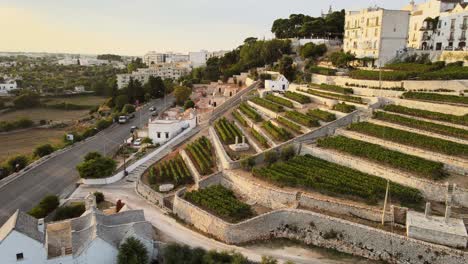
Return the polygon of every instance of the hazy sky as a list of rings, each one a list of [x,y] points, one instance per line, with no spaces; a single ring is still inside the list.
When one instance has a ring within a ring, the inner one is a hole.
[[[212,50],[231,49],[236,47],[248,36],[271,38],[271,24],[275,19],[288,17],[292,13],[301,13],[315,16],[320,15],[321,10],[327,10],[330,4],[335,9],[358,9],[376,5],[390,9],[398,9],[410,1],[406,0],[0,0],[0,51],[68,52],[75,53],[115,53],[125,55],[141,55],[150,50],[187,52],[203,49]]]

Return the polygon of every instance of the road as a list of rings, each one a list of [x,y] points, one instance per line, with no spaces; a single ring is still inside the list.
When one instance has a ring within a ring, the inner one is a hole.
[[[0,206],[0,225],[2,225],[16,209],[27,211],[37,204],[45,195],[50,194],[60,195],[64,193],[73,191],[75,185],[79,177],[75,166],[82,161],[83,156],[92,151],[96,151],[104,153],[114,150],[130,136],[130,127],[135,125],[142,128],[150,117],[149,108],[154,105],[158,110],[164,108],[164,100],[158,99],[142,107],[128,123],[120,125],[116,124],[101,132],[87,142],[79,143],[71,149],[46,161],[42,164],[30,170],[23,175],[0,189],[0,200],[2,203]],[[172,100],[168,96],[168,105]]]

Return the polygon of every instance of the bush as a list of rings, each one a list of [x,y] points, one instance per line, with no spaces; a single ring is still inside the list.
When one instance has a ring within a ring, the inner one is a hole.
[[[195,107],[195,103],[191,100],[190,99],[186,101],[185,100],[184,106],[184,110],[191,109],[189,108],[193,108]]]
[[[284,95],[285,97],[295,101],[302,104],[306,104],[311,103],[310,97],[309,97],[305,95],[294,92],[288,91],[286,91]]]
[[[318,147],[333,149],[366,159],[398,169],[414,173],[420,177],[427,178],[434,180],[439,180],[447,176],[442,163],[428,160],[415,156],[410,155],[395,151],[373,144],[341,136],[334,137],[331,137],[318,140]]]
[[[343,102],[338,104],[337,104],[333,106],[333,110],[334,110],[345,113],[350,113],[356,111],[356,107],[353,105],[349,105]]]
[[[285,115],[287,118],[293,120],[293,121],[298,123],[307,127],[316,127],[320,126],[320,124],[317,118],[306,115],[301,113],[297,111],[287,111]]]
[[[97,120],[96,127],[98,130],[102,130],[107,128],[113,124],[112,119],[102,119],[98,121]]]
[[[325,122],[331,122],[335,120],[336,120],[336,115],[332,113],[318,109],[313,109],[315,110],[309,110],[307,113],[307,115],[317,118]]]
[[[251,169],[255,166],[255,162],[256,163],[254,158],[252,157],[247,157],[249,158],[244,158],[246,159],[241,160],[240,164],[243,169],[248,171],[253,170]]]
[[[247,121],[244,118],[237,110],[234,110],[232,113],[233,116],[242,126],[247,127],[248,125]]]
[[[40,106],[39,96],[37,94],[29,93],[28,94],[24,94],[17,97],[13,100],[14,107],[20,109],[31,108]]]
[[[210,251],[208,252],[201,248],[190,248],[186,245],[173,244],[169,244],[163,248],[162,253],[161,253],[164,264],[172,264],[191,263],[195,264],[214,263],[221,263],[244,264],[252,264],[248,259],[237,253],[231,252],[224,252]]]
[[[286,99],[282,98],[281,97],[270,94],[269,94],[265,96],[265,100],[266,99],[280,105],[290,108],[294,108],[293,103],[290,101]]]
[[[29,163],[29,158],[24,155],[18,155],[13,157],[12,157],[7,160],[7,164],[9,167],[11,172],[12,171],[17,171],[21,170],[26,167]]]
[[[215,185],[196,191],[192,191],[185,194],[185,197],[188,201],[205,209],[208,210],[216,215],[225,219],[232,222],[238,222],[247,218],[253,217],[253,212],[250,206],[246,204],[239,201],[236,197],[232,191],[226,188],[221,185]]]
[[[402,95],[404,99],[412,99],[429,101],[445,103],[452,103],[463,104],[468,105],[468,97],[452,95],[448,95],[432,93],[407,92]]]
[[[249,100],[256,104],[272,111],[277,113],[282,112],[284,112],[284,107],[281,105],[279,105],[270,101],[257,97],[255,97]]]
[[[146,248],[142,242],[136,238],[132,237],[128,237],[125,242],[121,244],[119,248],[119,252],[117,258],[117,264],[148,264],[150,259],[149,258],[148,253]]]
[[[0,132],[7,132],[18,129],[23,129],[31,127],[35,124],[34,123],[32,120],[25,118],[21,118],[15,121],[0,121]]]
[[[354,93],[353,89],[349,88],[345,88],[340,86],[334,85],[330,85],[322,83],[318,86],[314,86],[311,88],[317,89],[334,92],[344,94],[352,94]]]
[[[30,215],[38,219],[44,218],[58,207],[60,203],[59,204],[59,199],[57,196],[53,195],[48,195],[43,198],[38,205],[31,209],[28,213]]]
[[[298,134],[302,134],[303,133],[301,128],[302,127],[289,120],[280,116],[278,116],[276,120],[276,121],[294,132]]]
[[[352,124],[348,129],[371,136],[413,147],[420,148],[449,155],[464,157],[468,157],[468,145],[466,145],[424,135],[410,132],[389,127],[381,126],[366,122]]]
[[[324,44],[320,44],[308,43],[301,47],[300,52],[301,57],[305,59],[308,58],[317,58],[323,56],[327,51],[327,46]]]
[[[94,192],[93,195],[94,193],[95,199],[97,204],[104,202],[105,200],[104,194],[101,192]]]
[[[335,76],[337,71],[334,69],[328,68],[312,65],[311,65],[307,67],[307,69],[310,73],[321,74],[319,75]]]
[[[294,146],[290,145],[289,146],[283,147],[281,150],[281,159],[284,161],[286,161],[290,159],[295,156],[295,151]]]
[[[91,152],[86,155],[83,162],[77,165],[77,169],[81,178],[88,179],[94,179],[105,178],[111,176],[114,172],[116,168],[116,163],[113,159],[105,157],[95,152]]]
[[[57,210],[54,217],[54,221],[59,221],[78,217],[82,215],[85,211],[86,210],[85,205],[84,203],[76,203],[71,205],[60,207]]]
[[[55,150],[53,146],[49,144],[45,144],[40,146],[39,146],[35,149],[34,154],[35,156],[42,157],[46,156],[54,152]]]
[[[136,109],[134,105],[130,104],[125,104],[122,110],[123,113],[125,114],[129,114],[135,112]]]
[[[264,156],[265,161],[267,164],[271,164],[275,163],[278,159],[278,155],[276,151],[269,151],[265,153]]]
[[[145,137],[142,141],[143,144],[153,144],[153,140],[151,138],[147,137]]]
[[[416,74],[412,72],[400,71],[383,71],[380,73],[379,71],[361,70],[354,70],[350,72],[349,76],[354,79],[373,80],[379,80],[380,76],[382,77],[382,80],[387,81],[400,81],[415,78]]]
[[[255,139],[265,148],[269,148],[269,144],[267,140],[264,136],[254,129],[252,129],[251,132]]]
[[[184,184],[191,183],[193,180],[190,172],[187,166],[180,155],[179,153],[178,155],[171,159],[166,161],[161,162],[149,170],[149,182],[152,186],[152,187],[158,191],[156,187],[159,184],[171,183],[176,187]]]
[[[192,143],[188,144],[185,150],[186,150],[190,157],[193,162],[197,168],[201,175],[207,175],[213,173],[212,169],[215,164],[213,157],[213,151],[211,143],[204,135]]]
[[[383,109],[386,111],[398,113],[412,116],[441,121],[468,126],[468,114],[463,116],[459,116],[424,110],[406,107],[398,105],[388,105]]]
[[[260,122],[263,120],[260,114],[258,114],[256,110],[251,107],[247,104],[246,103],[242,103],[239,108],[240,111],[255,122]]]

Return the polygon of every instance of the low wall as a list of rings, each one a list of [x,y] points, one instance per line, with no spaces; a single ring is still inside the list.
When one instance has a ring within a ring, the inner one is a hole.
[[[339,251],[372,259],[398,263],[407,263],[422,264],[426,263],[441,264],[449,263],[460,264],[468,262],[468,253],[466,252],[424,242],[344,220],[308,211],[293,209],[282,209],[261,215],[236,224],[228,223],[184,200],[181,196],[185,191],[185,189],[178,192],[174,199],[174,214],[201,231],[210,234],[228,244],[238,244],[261,240],[267,240],[273,238],[286,238],[301,241],[306,244],[335,249]]]
[[[402,91],[386,90],[382,89],[376,89],[362,88],[352,87],[353,91],[355,95],[365,96],[376,97],[393,97],[397,98],[401,96],[404,92]]]
[[[279,113],[277,113],[259,105],[258,105],[251,101],[247,101],[247,104],[261,112],[266,115],[270,118],[277,118],[279,115]]]
[[[148,186],[143,183],[144,182],[138,181],[137,180],[136,188],[137,192],[145,199],[150,202],[160,207],[164,207],[164,195],[155,191]]]
[[[464,115],[468,114],[468,107],[450,105],[446,104],[442,104],[427,102],[412,100],[402,99],[396,98],[386,99],[387,103],[391,103],[411,108],[415,108],[423,110],[438,112],[447,114],[458,115]]]
[[[220,161],[221,167],[225,169],[230,169],[232,166],[233,161],[232,160],[228,155],[224,149],[223,145],[221,141],[218,137],[216,133],[216,132],[212,126],[210,126],[209,129],[210,138],[212,139],[213,145],[219,161]]]
[[[179,153],[186,164],[189,170],[193,176],[196,185],[197,184],[198,184],[201,178],[201,176],[196,167],[184,149],[182,149]]]

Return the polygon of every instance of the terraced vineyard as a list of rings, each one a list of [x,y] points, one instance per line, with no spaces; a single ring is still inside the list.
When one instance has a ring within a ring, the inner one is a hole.
[[[265,96],[265,99],[289,108],[294,108],[293,103],[290,101],[286,99],[282,98],[281,97],[270,94],[269,94]]]
[[[338,104],[337,104],[333,106],[333,110],[334,110],[345,113],[351,113],[355,111],[356,109],[357,108],[353,105],[350,105],[343,102]]]
[[[193,182],[192,177],[185,163],[179,154],[170,160],[162,162],[150,168],[148,178],[149,182],[153,189],[158,190],[159,185],[164,184],[170,183],[177,187],[181,185]]]
[[[245,103],[241,103],[243,104],[240,104],[239,110],[244,114],[255,122],[260,122],[263,120],[260,114],[254,109],[247,104]]]
[[[237,110],[234,110],[232,113],[233,116],[242,126],[247,127],[248,125],[247,121],[244,118]]]
[[[275,120],[279,123],[283,125],[294,132],[298,134],[302,134],[303,133],[301,128],[302,127],[289,120],[280,116]]]
[[[254,137],[261,145],[261,146],[265,148],[269,148],[270,147],[268,142],[266,138],[264,136],[254,129],[251,129],[251,132]]]
[[[295,101],[301,104],[306,104],[311,103],[311,101],[310,97],[307,96],[302,94],[296,93],[297,92],[286,91],[284,95],[287,98]]]
[[[216,165],[213,158],[213,149],[210,141],[204,136],[191,143],[187,145],[186,150],[191,159],[194,163],[201,175],[208,175],[213,172],[212,168]]]
[[[317,118],[309,116],[305,114],[303,114],[297,111],[287,111],[285,115],[288,119],[292,119],[291,120],[307,127],[316,127],[320,126],[320,124]]]
[[[353,89],[349,88],[345,88],[340,86],[334,85],[330,85],[322,83],[318,86],[312,86],[311,88],[334,92],[344,94],[354,94]]]
[[[452,103],[468,105],[468,97],[453,95],[448,95],[433,93],[410,92],[407,92],[402,95],[404,99],[413,99],[417,100],[430,101],[438,103]]]
[[[286,162],[279,162],[267,167],[257,167],[253,169],[253,176],[266,179],[281,186],[301,187],[308,188],[327,194],[336,195],[342,195],[374,204],[384,199],[387,180],[342,166],[320,159],[308,155],[304,156],[297,156]],[[423,201],[421,193],[416,189],[403,186],[392,182],[390,185],[390,190],[393,200],[398,200],[403,204],[409,206],[420,206]]]
[[[429,119],[440,121],[448,122],[456,124],[464,125],[468,126],[468,115],[460,116],[429,111],[412,108],[396,105],[386,105],[383,110],[396,113],[418,117]]]
[[[253,216],[254,214],[250,206],[238,200],[232,191],[220,185],[215,185],[196,191],[192,191],[185,194],[185,199],[190,202],[230,222],[236,223]]]
[[[242,138],[242,134],[239,128],[233,123],[229,121],[224,117],[215,122],[214,126],[216,131],[221,139],[225,144],[234,144],[236,136],[240,139]]]
[[[312,109],[314,110],[309,110],[307,113],[307,115],[320,119],[322,121],[327,122],[331,122],[335,120],[336,120],[336,115],[332,113],[318,109]]]
[[[338,100],[351,102],[360,104],[364,104],[362,100],[362,98],[354,96],[340,94],[336,94],[318,91],[312,89],[308,89],[304,91],[301,92],[305,92],[312,95],[323,97],[325,98]]]
[[[289,132],[283,128],[278,127],[274,125],[269,121],[267,121],[263,123],[262,126],[267,132],[267,133],[271,135],[275,140],[283,142],[288,140],[292,138],[293,137],[290,132]]]
[[[284,107],[281,105],[277,104],[265,99],[257,97],[255,97],[249,100],[256,104],[272,111],[277,113],[284,112]]]
[[[437,138],[427,136],[406,131],[393,128],[373,124],[366,122],[352,124],[349,128],[349,130],[354,131],[382,139],[391,141],[405,145],[424,149],[449,155],[464,157],[468,157],[468,145],[461,144]]]
[[[412,173],[419,177],[426,178],[433,180],[439,180],[444,178],[448,175],[444,170],[444,165],[441,163],[428,160],[415,156],[406,154],[396,151],[390,150],[378,145],[369,143],[362,141],[349,138],[342,136],[338,136],[334,137],[330,137],[317,140],[318,146],[323,148],[332,149],[382,164],[398,169]]]
[[[419,120],[412,118],[405,117],[398,115],[391,114],[383,112],[374,112],[374,118],[384,121],[413,128],[436,133],[438,134],[451,136],[460,138],[464,139],[468,139],[468,130],[453,127]]]

